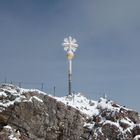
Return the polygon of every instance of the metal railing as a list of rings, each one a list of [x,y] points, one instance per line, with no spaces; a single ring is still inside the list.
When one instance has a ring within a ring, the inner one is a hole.
[[[46,92],[46,90],[50,92],[49,95],[50,93],[54,96],[56,96],[56,86],[54,85],[50,87],[47,87],[47,83],[43,82],[31,82],[19,81],[7,80],[5,77],[5,79],[0,81],[0,84],[12,84],[17,86],[21,88],[37,89],[38,89],[42,91]]]

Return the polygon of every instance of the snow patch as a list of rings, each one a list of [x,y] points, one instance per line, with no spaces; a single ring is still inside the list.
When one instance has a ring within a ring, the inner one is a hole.
[[[83,127],[89,128],[91,131],[93,127],[94,127],[95,123],[84,123],[84,126]]]
[[[99,114],[99,110],[97,108],[97,103],[98,103],[97,101],[89,100],[80,93],[76,94],[63,97],[55,97],[55,99],[56,99],[61,102],[62,102],[66,105],[72,106],[73,107],[77,109],[83,113],[88,115],[91,116],[95,115],[95,116]]]
[[[5,125],[2,131],[5,131],[3,132],[7,133],[8,137],[9,140],[19,140],[20,135],[21,136],[19,131],[17,131],[10,126],[8,124],[6,127]]]
[[[124,118],[119,121],[121,122],[127,124],[131,126],[131,125],[135,125],[134,124],[131,120],[130,122],[130,119],[126,118],[124,120]]]
[[[40,102],[42,102],[44,101],[36,96],[32,96],[29,100],[31,103],[33,98],[34,99],[35,99]]]
[[[140,135],[136,135],[138,136],[135,136],[133,140],[139,140],[140,139]]]
[[[36,94],[41,95],[39,94],[45,95],[47,94],[43,92],[35,89],[26,89],[20,88],[16,86],[9,84],[4,84],[0,86],[0,112],[2,112],[6,108],[11,105],[12,105],[16,102],[29,102],[31,101],[32,103],[32,99],[35,99],[40,102],[43,102],[43,100],[36,96]],[[34,97],[33,95],[28,95],[28,93],[32,93],[30,92],[35,93]],[[26,95],[24,94],[27,93]]]

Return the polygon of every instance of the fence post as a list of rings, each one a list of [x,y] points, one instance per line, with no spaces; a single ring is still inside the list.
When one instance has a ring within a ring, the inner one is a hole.
[[[19,82],[19,86],[21,89],[21,82]]]
[[[56,87],[54,85],[53,89],[54,95],[55,98]]]
[[[44,85],[44,83],[41,83],[41,91],[43,91]]]
[[[7,78],[5,76],[4,82],[7,83]]]

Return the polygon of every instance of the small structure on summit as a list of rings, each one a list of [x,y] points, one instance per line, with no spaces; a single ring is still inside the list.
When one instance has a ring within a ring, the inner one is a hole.
[[[69,63],[68,74],[68,94],[71,95],[72,93],[72,60],[74,56],[74,52],[75,52],[78,46],[76,39],[75,39],[70,36],[68,38],[64,38],[64,43],[62,45],[64,46],[64,50],[68,53],[66,55]]]

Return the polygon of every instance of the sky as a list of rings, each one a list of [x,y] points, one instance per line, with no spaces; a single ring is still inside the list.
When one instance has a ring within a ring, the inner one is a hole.
[[[140,61],[140,11],[140,1],[138,0],[91,0],[46,0],[0,0],[0,82],[22,82],[21,85],[24,88],[41,88],[41,83],[43,83],[43,90],[50,94],[54,94],[54,85],[55,87],[55,92],[56,96],[63,96],[68,94],[68,63],[65,52],[62,45],[64,38],[71,36],[76,39],[79,46],[75,53],[73,61],[72,90],[75,92],[82,92],[85,96],[96,100],[105,94],[111,99],[122,105],[131,108],[140,112]]]

